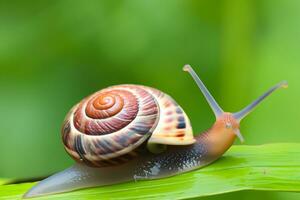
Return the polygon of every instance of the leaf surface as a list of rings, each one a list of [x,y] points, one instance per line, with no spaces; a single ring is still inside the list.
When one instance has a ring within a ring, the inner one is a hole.
[[[243,190],[287,191],[300,192],[300,144],[294,143],[285,143],[283,144],[270,144],[258,146],[249,146],[243,145],[231,147],[227,153],[216,162],[206,167],[190,172],[165,179],[144,181],[132,182],[102,187],[79,190],[72,192],[36,198],[34,199],[116,199],[122,200],[131,199],[185,199],[197,197],[214,195],[224,193]],[[24,183],[18,184],[4,185],[0,186],[0,199],[20,199],[27,190],[36,183]]]

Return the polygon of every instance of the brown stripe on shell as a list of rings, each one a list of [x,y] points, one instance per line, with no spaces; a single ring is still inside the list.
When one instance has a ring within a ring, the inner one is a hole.
[[[61,132],[62,134],[62,139],[64,143],[65,146],[70,147],[68,140],[69,142],[69,134],[71,130],[70,124],[69,120],[65,120],[63,124]]]
[[[89,161],[82,161],[86,164],[93,167],[108,167],[123,164],[131,160],[137,156],[138,156],[138,153],[134,151],[131,151],[134,153],[130,153],[122,155],[118,157],[108,159],[104,160],[95,160],[91,162]]]
[[[104,139],[100,138],[94,138],[94,140],[90,141],[93,145],[94,148],[92,150],[90,147],[89,151],[91,155],[101,155],[112,154],[116,152],[120,151],[124,148],[129,146],[139,141],[142,137],[143,136],[137,135],[124,134],[120,136],[118,135],[114,135],[110,137]]]

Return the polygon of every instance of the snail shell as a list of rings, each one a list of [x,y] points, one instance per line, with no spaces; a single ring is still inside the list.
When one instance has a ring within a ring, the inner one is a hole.
[[[83,100],[72,108],[65,119],[62,129],[62,138],[65,149],[72,158],[78,162],[83,162],[89,166],[98,167],[102,167],[114,165],[125,162],[137,156],[146,145],[142,145],[147,141],[148,150],[151,144],[174,145],[187,145],[195,142],[190,122],[187,116],[181,107],[168,95],[156,89],[144,86],[136,85],[117,85],[96,92]]]

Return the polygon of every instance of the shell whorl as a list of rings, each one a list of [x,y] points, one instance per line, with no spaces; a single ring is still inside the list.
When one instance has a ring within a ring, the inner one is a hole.
[[[151,135],[157,124],[159,119],[159,107],[153,95],[140,86],[130,85],[121,85],[107,88],[99,91],[84,99],[72,109],[67,116],[62,129],[62,138],[67,152],[77,161],[82,161],[91,166],[102,166],[116,164],[120,162],[125,161],[135,156],[134,150],[144,142]]]
[[[66,151],[70,154],[72,158],[79,162],[83,162],[90,166],[101,167],[115,165],[129,160],[138,155],[142,150],[139,146],[144,147],[143,143],[147,140],[149,150],[156,148],[155,144],[172,145],[187,145],[195,142],[189,120],[182,108],[168,95],[156,89],[144,86],[136,85],[117,85],[99,91],[84,99],[70,110],[64,122],[62,129],[62,138]]]

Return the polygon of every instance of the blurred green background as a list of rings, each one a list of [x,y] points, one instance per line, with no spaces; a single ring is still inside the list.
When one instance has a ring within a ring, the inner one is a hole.
[[[241,129],[248,144],[259,144],[279,142],[300,142],[299,126],[300,110],[298,103],[300,99],[300,11],[300,0],[214,0],[208,1],[178,0],[78,1],[67,0],[59,1],[28,1],[2,0],[0,4],[0,119],[1,123],[0,144],[0,177],[20,178],[44,176],[66,168],[74,162],[64,152],[60,137],[60,127],[65,115],[74,104],[93,92],[110,85],[126,83],[142,84],[155,87],[171,95],[186,111],[190,117],[195,133],[209,128],[214,121],[213,114],[190,76],[182,72],[182,66],[187,63],[191,64],[206,84],[225,111],[237,111],[249,103],[271,86],[283,79],[289,80],[289,90],[277,92],[243,121]],[[252,199],[256,197],[268,199],[300,199],[300,194],[246,191],[206,198],[211,200],[222,199]]]

